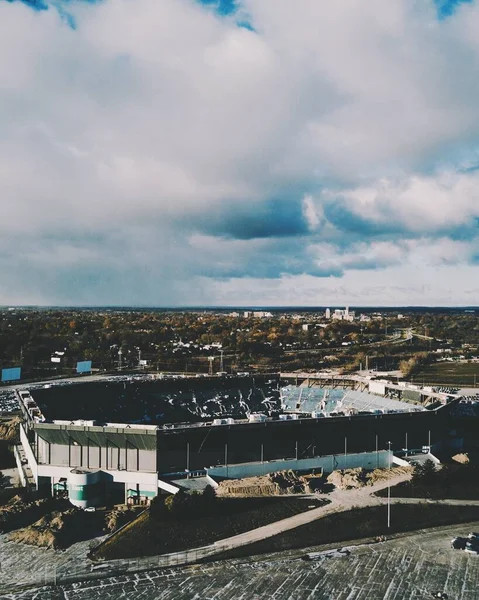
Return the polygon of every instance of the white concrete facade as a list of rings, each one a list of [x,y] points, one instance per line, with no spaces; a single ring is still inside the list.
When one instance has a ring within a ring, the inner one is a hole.
[[[325,474],[337,470],[362,467],[366,469],[385,468],[393,464],[393,451],[382,450],[377,452],[331,455],[298,460],[292,459],[268,461],[267,462],[245,463],[233,465],[224,465],[207,468],[207,477],[212,479],[216,477],[236,479],[261,475],[284,470],[307,471],[315,469],[322,469]]]

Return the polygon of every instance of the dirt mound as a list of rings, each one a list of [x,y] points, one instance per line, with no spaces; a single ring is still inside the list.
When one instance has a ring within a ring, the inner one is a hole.
[[[80,523],[76,523],[82,511],[76,508],[72,508],[64,512],[54,511],[49,514],[42,517],[37,521],[28,527],[21,529],[10,534],[9,539],[16,542],[47,548],[58,549],[63,548],[66,544],[66,540],[70,537],[72,529],[76,529]]]
[[[236,480],[229,480],[220,482],[217,492],[219,496],[229,495],[256,496],[286,495],[290,494],[309,493],[315,488],[318,477],[313,475],[300,475],[292,470],[286,470],[267,474],[263,476],[252,477]]]
[[[367,472],[362,468],[355,468],[353,469],[349,469],[333,471],[327,478],[328,483],[332,484],[339,489],[356,489],[367,485]]]
[[[105,516],[105,530],[110,533],[114,532],[121,527],[130,521],[134,518],[135,514],[129,507],[123,506],[119,506],[108,512]]]
[[[4,506],[0,507],[0,533],[4,533],[27,526],[49,513],[55,508],[59,509],[70,504],[66,501],[56,500],[51,498],[32,501],[25,501],[21,496],[16,495]]]
[[[394,467],[390,469],[376,469],[372,471],[368,471],[363,468],[357,468],[334,471],[327,477],[327,481],[339,489],[356,489],[375,484],[381,481],[386,481],[390,478],[412,472],[412,467]]]
[[[368,485],[372,485],[379,482],[384,481],[402,475],[408,474],[412,474],[414,467],[412,466],[396,466],[389,469],[376,469],[367,473]]]
[[[452,455],[452,460],[453,460],[458,463],[463,464],[467,464],[471,461],[467,453],[460,453],[453,456]]]
[[[20,417],[16,417],[6,422],[0,422],[0,440],[15,443],[19,443],[19,425],[21,421]]]

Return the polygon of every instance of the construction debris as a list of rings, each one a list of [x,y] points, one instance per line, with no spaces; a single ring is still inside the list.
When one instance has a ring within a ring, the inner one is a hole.
[[[334,471],[327,478],[328,483],[332,484],[339,489],[356,489],[371,485],[381,481],[386,481],[390,478],[412,472],[413,467],[394,467],[390,469],[376,469],[372,471],[368,471],[363,468],[357,468]]]
[[[136,513],[129,507],[123,505],[119,505],[112,510],[106,513],[105,518],[105,531],[112,533],[116,531],[134,518]]]
[[[45,548],[59,549],[65,547],[68,538],[71,536],[72,530],[79,528],[82,511],[77,508],[72,508],[64,512],[56,511],[42,517],[32,525],[14,532],[9,535],[9,539],[12,541]]]
[[[43,499],[32,501],[25,501],[21,496],[16,495],[5,505],[0,507],[0,533],[8,532],[28,525],[34,522],[53,509],[69,503],[65,500],[61,505],[58,501],[51,499]]]
[[[19,425],[21,421],[19,417],[15,417],[7,421],[0,422],[0,440],[12,443],[18,443],[19,439]]]
[[[261,496],[284,495],[310,493],[316,489],[321,476],[313,475],[300,475],[292,470],[285,470],[258,476],[235,480],[227,480],[220,482],[216,491],[218,496],[232,495],[245,496]]]

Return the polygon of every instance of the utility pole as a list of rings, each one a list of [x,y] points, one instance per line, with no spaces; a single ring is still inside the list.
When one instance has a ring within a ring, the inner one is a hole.
[[[220,372],[224,372],[223,357],[224,350],[222,349],[220,349]]]
[[[391,443],[392,442],[388,441],[388,467],[389,471],[388,476],[388,492],[387,513],[387,524],[388,530],[390,527],[390,485],[391,463]]]
[[[122,368],[122,353],[121,346],[118,351],[118,367],[120,371]]]

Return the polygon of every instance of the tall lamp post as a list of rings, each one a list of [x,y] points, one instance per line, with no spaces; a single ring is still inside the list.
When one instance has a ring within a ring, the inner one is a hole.
[[[390,527],[390,478],[391,472],[390,474],[391,468],[391,441],[388,441],[388,467],[389,471],[388,476],[388,490],[387,511],[387,524],[388,530]]]

